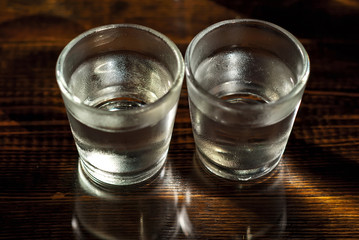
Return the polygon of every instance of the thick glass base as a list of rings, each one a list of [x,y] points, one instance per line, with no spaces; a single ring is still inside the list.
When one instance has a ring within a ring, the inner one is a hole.
[[[80,157],[79,160],[79,165],[82,169],[84,174],[92,181],[97,184],[105,187],[118,186],[122,186],[131,185],[143,182],[149,179],[155,175],[161,170],[164,165],[166,161],[166,155],[161,160],[157,161],[156,164],[148,168],[138,172],[124,173],[120,173],[104,171],[94,166],[84,159]]]
[[[279,156],[279,157],[272,161],[268,163],[263,165],[262,167],[254,169],[245,169],[245,170],[226,168],[221,166],[217,164],[212,160],[207,157],[197,148],[196,153],[200,161],[204,167],[212,173],[218,176],[229,180],[242,181],[246,181],[256,179],[261,177],[271,172],[279,163],[281,159],[282,155]]]

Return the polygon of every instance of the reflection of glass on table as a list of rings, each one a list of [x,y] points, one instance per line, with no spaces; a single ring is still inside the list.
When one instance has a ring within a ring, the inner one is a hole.
[[[188,187],[184,191],[186,195],[184,203],[180,212],[182,217],[181,222],[183,231],[189,239],[205,239],[209,238],[218,239],[279,239],[284,236],[287,220],[287,215],[286,196],[283,181],[283,177],[285,174],[285,168],[281,164],[273,171],[265,177],[250,182],[240,183],[219,178],[204,171],[200,165],[198,156],[194,156],[194,161],[193,170],[188,178],[189,183],[184,185]]]
[[[176,239],[175,237],[178,232],[177,221],[177,212],[178,194],[174,188],[170,187],[173,180],[170,164],[166,164],[165,168],[161,170],[160,174],[150,182],[139,185],[116,188],[110,188],[106,189],[89,181],[88,177],[84,174],[81,167],[79,166],[74,215],[73,214],[72,225],[74,232],[78,239]],[[165,195],[163,191],[167,191]]]

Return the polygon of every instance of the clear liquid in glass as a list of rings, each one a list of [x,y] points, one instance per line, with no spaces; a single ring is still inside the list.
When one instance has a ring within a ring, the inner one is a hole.
[[[193,102],[190,98],[190,106],[193,129],[198,154],[204,164],[209,170],[222,177],[237,180],[246,180],[259,177],[271,171],[278,163],[284,151],[293,123],[297,109],[277,122],[252,126],[242,123],[240,118],[236,124],[225,124],[221,121],[205,114],[200,104]],[[195,79],[211,94],[227,102],[238,105],[259,104],[265,104],[276,101],[287,94],[293,89],[296,79],[286,64],[273,54],[259,49],[233,47],[228,49],[222,49],[202,61],[195,72]]]
[[[177,106],[173,106],[166,116],[150,126],[136,126],[129,128],[123,128],[119,125],[117,129],[99,129],[87,125],[73,113],[68,110],[68,115],[75,142],[80,156],[80,160],[83,167],[96,182],[120,185],[136,183],[148,178],[158,171],[163,165],[165,161],[171,136],[175,114]],[[173,80],[168,70],[157,61],[151,58],[137,53],[121,51],[122,52],[113,52],[89,58],[78,66],[73,73],[69,85],[70,89],[80,101],[92,107],[110,111],[125,111],[129,109],[140,108],[152,103],[162,97],[171,87]]]

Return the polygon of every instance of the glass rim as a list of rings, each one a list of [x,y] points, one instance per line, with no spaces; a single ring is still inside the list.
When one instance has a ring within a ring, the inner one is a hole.
[[[92,28],[80,34],[74,38],[64,47],[59,56],[56,63],[56,77],[61,93],[71,102],[88,110],[108,115],[112,115],[135,114],[151,110],[161,105],[172,95],[173,95],[177,88],[181,88],[185,72],[184,60],[180,51],[173,41],[163,34],[151,28],[142,25],[128,23],[124,24],[110,24]],[[149,33],[164,42],[171,50],[174,54],[179,69],[173,74],[174,80],[168,91],[162,96],[153,102],[140,107],[118,111],[108,111],[104,109],[98,108],[88,105],[74,97],[67,85],[63,75],[64,62],[70,51],[74,46],[82,40],[91,35],[100,33],[101,32],[112,29],[125,29],[128,28],[134,29]]]
[[[255,19],[232,19],[214,23],[216,24],[211,25],[200,32],[194,37],[188,46],[185,55],[185,63],[187,79],[201,95],[202,95],[211,103],[215,105],[219,105],[227,109],[236,111],[241,110],[250,110],[261,109],[264,107],[271,107],[279,105],[292,99],[298,94],[302,91],[306,84],[309,77],[310,69],[310,62],[309,57],[304,47],[298,39],[292,34],[288,31],[281,27],[275,24],[266,21]],[[198,43],[204,36],[213,31],[225,25],[238,24],[247,24],[245,23],[257,24],[271,29],[274,31],[281,33],[285,36],[297,46],[301,56],[304,61],[303,64],[303,69],[301,73],[298,78],[298,82],[296,83],[291,91],[277,100],[264,103],[252,104],[233,104],[219,98],[211,94],[202,87],[195,79],[190,63],[191,56]]]

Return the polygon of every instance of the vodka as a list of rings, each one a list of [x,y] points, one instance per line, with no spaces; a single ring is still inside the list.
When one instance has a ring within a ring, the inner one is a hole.
[[[253,125],[243,124],[239,118],[237,123],[225,124],[220,119],[216,119],[204,113],[203,107],[200,103],[192,101],[190,97],[190,105],[194,136],[199,156],[207,168],[216,174],[227,178],[245,180],[255,177],[257,172],[263,175],[275,167],[279,161],[285,148],[291,130],[298,106],[291,113],[275,123],[265,123],[261,125]],[[194,74],[195,78],[207,92],[227,102],[240,106],[250,104],[265,104],[276,101],[290,92],[295,84],[295,76],[284,62],[274,55],[263,50],[250,48],[231,47],[226,49],[222,49],[202,61]]]
[[[83,166],[96,181],[111,183],[118,185],[138,182],[154,174],[164,164],[169,146],[176,109],[176,104],[165,116],[157,122],[150,125],[125,128],[119,126],[115,129],[104,129],[86,125],[77,115],[68,110],[68,116],[75,141]],[[171,75],[164,65],[148,56],[128,51],[119,51],[91,57],[82,62],[73,72],[69,85],[70,89],[82,103],[94,108],[98,108],[107,111],[126,111],[132,109],[141,108],[156,101],[168,92],[173,82]]]

